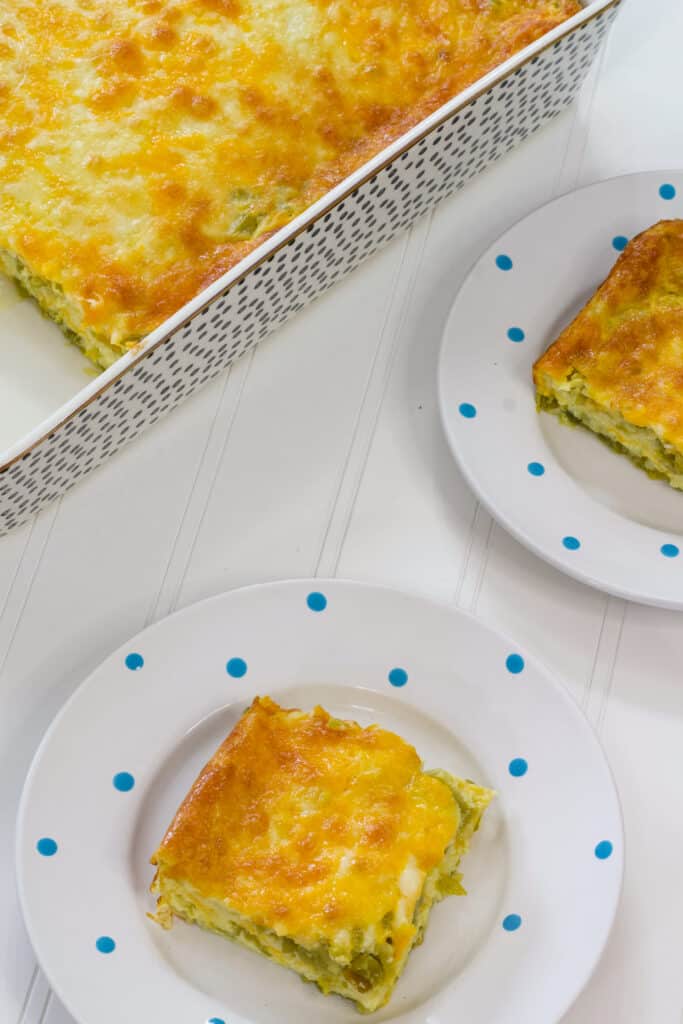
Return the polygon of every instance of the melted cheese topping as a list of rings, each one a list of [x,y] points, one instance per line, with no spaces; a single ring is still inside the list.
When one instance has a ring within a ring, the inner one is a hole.
[[[0,248],[24,265],[26,274],[54,285],[51,300],[43,284],[40,303],[75,334],[97,336],[121,350],[144,335],[365,160],[458,91],[581,8],[575,0],[164,0],[4,0],[0,10]]]
[[[534,379],[539,398],[561,396],[574,391],[575,378],[580,381],[581,392],[590,402],[636,427],[648,428],[664,443],[683,453],[683,220],[662,221],[633,239],[619,258],[609,276],[582,311],[534,366]],[[648,459],[651,453],[642,449],[636,433],[601,431],[617,440],[633,454]]]
[[[461,816],[451,788],[438,778],[423,772],[418,753],[401,738],[378,727],[362,728],[355,723],[335,721],[320,707],[309,714],[283,709],[268,698],[256,700],[200,775],[177,814],[153,860],[158,866],[162,890],[176,879],[190,885],[206,900],[216,900],[258,925],[310,948],[322,942],[334,947],[347,945],[352,934],[360,944],[364,936],[391,936],[397,961],[410,947],[415,935],[414,914],[427,874],[441,864],[458,831]]]

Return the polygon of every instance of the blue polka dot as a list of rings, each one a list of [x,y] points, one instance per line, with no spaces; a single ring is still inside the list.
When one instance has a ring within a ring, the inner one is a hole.
[[[503,929],[509,932],[515,931],[519,929],[522,923],[522,919],[520,915],[512,913],[514,914],[509,914],[503,919],[502,924]]]
[[[628,237],[621,235],[616,235],[612,240],[612,245],[614,249],[620,252],[624,250],[628,243]]]
[[[501,270],[506,271],[511,270],[513,266],[513,262],[509,255],[503,254],[499,254],[496,258],[495,262],[497,267]]]
[[[529,474],[535,477],[542,477],[545,473],[545,468],[543,464],[539,462],[534,462],[529,463],[527,467]]]
[[[469,403],[462,403],[459,407],[459,411],[462,416],[467,419],[472,419],[477,416],[477,411],[475,406]]]
[[[506,660],[506,667],[509,672],[513,674],[519,674],[524,670],[525,664],[523,657],[518,654],[510,654]]]
[[[127,772],[119,772],[114,776],[112,781],[114,788],[121,792],[128,792],[134,788],[135,782],[133,775]]]
[[[108,936],[101,936],[96,941],[96,947],[99,952],[105,954],[110,954],[115,950],[116,946],[114,939]]]
[[[675,558],[680,554],[680,550],[678,546],[671,543],[667,543],[662,545],[660,549],[662,555],[668,558]]]
[[[566,549],[572,551],[578,550],[581,546],[581,542],[575,537],[570,535],[564,537],[562,541],[563,544]]]
[[[671,200],[675,198],[676,194],[676,188],[672,184],[666,183],[660,186],[659,190],[659,194],[662,199],[667,200]]]
[[[225,1021],[221,1018],[215,1017],[211,1017],[207,1022],[207,1024],[225,1024]]]
[[[517,327],[510,327],[507,332],[507,336],[510,341],[517,343],[519,343],[525,340],[525,332],[521,328]]]
[[[319,592],[312,592],[307,597],[307,605],[310,610],[317,612],[324,611],[328,603],[325,595]]]
[[[241,678],[247,673],[247,663],[241,658],[237,657],[233,657],[226,663],[226,670],[229,675],[234,678]]]
[[[388,675],[388,679],[392,686],[401,687],[407,683],[408,679],[408,673],[403,668],[397,667],[391,670]]]
[[[604,860],[609,858],[613,851],[613,844],[607,840],[603,840],[597,844],[594,850],[595,857],[600,860]]]
[[[514,758],[509,764],[508,769],[511,776],[516,777],[522,777],[528,772],[528,764],[526,760],[522,758]]]
[[[36,845],[37,852],[44,857],[52,857],[58,852],[58,845],[56,841],[49,837],[44,837],[39,839]]]
[[[128,669],[132,671],[136,671],[142,668],[144,664],[144,659],[140,653],[132,652],[127,655],[125,659],[125,664]]]

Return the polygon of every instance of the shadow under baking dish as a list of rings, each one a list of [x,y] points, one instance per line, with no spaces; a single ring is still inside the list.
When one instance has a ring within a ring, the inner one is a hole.
[[[359,1021],[353,1004],[336,996],[325,997],[313,986],[305,984],[292,972],[232,942],[177,921],[168,933],[150,920],[149,929],[159,954],[191,985],[217,1000],[218,1005],[259,1024],[287,1024],[307,1019],[316,1020],[324,1013],[325,1020],[342,1024]],[[467,897],[449,897],[434,909],[423,945],[415,950],[388,1006],[372,1016],[377,1021],[392,1020],[424,1003],[458,975],[485,942],[498,920],[509,867],[509,853],[502,812],[497,799],[490,807],[462,865]],[[131,846],[130,867],[141,916],[153,909],[154,901],[148,890],[154,873],[149,861],[175,811],[204,764],[237,722],[245,707],[243,703],[224,706],[196,725],[166,757],[140,808]],[[319,703],[338,717],[352,718],[364,726],[374,722],[399,734],[414,745],[427,768],[441,768],[485,784],[490,780],[470,752],[443,724],[390,696],[350,687],[301,685],[277,695],[283,705],[310,708]]]

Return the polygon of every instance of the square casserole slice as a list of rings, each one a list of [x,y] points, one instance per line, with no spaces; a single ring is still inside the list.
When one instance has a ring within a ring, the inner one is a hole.
[[[586,427],[655,478],[667,480],[675,489],[683,490],[683,220],[662,221],[635,237],[627,246],[608,277],[581,312],[535,364],[533,373],[538,407],[558,416],[562,421]]]
[[[157,870],[151,890],[159,895],[155,920],[169,928],[174,915],[230,938],[298,972],[326,994],[334,992],[353,1000],[364,1013],[386,1004],[413,946],[421,941],[432,905],[449,893],[463,893],[457,868],[493,792],[442,772],[426,773],[414,748],[390,731],[335,719],[318,706],[311,712],[282,708],[268,698],[257,698],[197,778],[152,860]]]

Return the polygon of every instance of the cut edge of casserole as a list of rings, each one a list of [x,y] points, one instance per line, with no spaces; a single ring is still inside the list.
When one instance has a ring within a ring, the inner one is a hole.
[[[563,423],[582,426],[653,478],[667,481],[674,489],[683,490],[683,270],[683,219],[661,220],[632,238],[592,297],[533,365],[537,410],[552,413]]]
[[[83,323],[83,319],[76,303],[68,296],[57,282],[51,281],[32,273],[27,264],[16,254],[0,248],[0,268],[10,279],[14,280],[22,293],[35,300],[42,314],[61,329],[67,340],[82,350],[85,356],[101,370],[106,370],[127,351],[134,346],[136,342],[130,342],[117,347]]]
[[[673,488],[683,491],[683,454],[674,446],[660,438],[653,428],[631,424],[619,412],[597,403],[589,396],[587,382],[578,370],[572,370],[565,380],[559,382],[548,376],[539,375],[537,386],[537,409],[553,415],[566,425],[582,427],[592,433],[612,450],[627,457],[635,466],[645,471],[650,478],[667,481]]]
[[[393,732],[332,717],[319,706],[308,712],[282,708],[269,698],[256,698],[195,781],[151,861],[157,870],[150,889],[158,898],[153,920],[168,930],[176,917],[234,941],[291,969],[326,994],[336,993],[353,1001],[361,1012],[370,1013],[387,1003],[413,948],[422,941],[432,907],[449,894],[464,895],[459,866],[494,792],[441,770],[425,771],[414,749]]]

